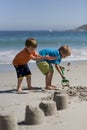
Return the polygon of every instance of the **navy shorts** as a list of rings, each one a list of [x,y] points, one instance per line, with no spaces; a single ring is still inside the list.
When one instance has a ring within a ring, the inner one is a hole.
[[[17,76],[17,78],[21,78],[26,76],[31,75],[31,72],[27,64],[23,65],[14,66],[16,70]]]

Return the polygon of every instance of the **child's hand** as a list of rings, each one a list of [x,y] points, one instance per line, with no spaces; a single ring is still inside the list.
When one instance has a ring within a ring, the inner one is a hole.
[[[64,66],[60,66],[61,71],[62,69],[66,69],[65,68]]]
[[[62,79],[65,79],[66,78],[63,74],[62,77]]]
[[[56,57],[55,57],[47,55],[46,58],[49,60],[56,60],[58,58]]]

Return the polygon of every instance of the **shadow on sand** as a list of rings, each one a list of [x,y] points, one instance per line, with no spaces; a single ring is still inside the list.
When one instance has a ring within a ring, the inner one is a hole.
[[[42,91],[42,88],[40,87],[33,87],[33,89],[29,89],[25,88],[22,90],[25,90],[21,93],[18,93],[17,90],[18,89],[14,89],[4,90],[0,90],[0,94],[9,93],[10,93],[23,94],[25,94],[29,92],[29,91],[33,91],[38,92]]]

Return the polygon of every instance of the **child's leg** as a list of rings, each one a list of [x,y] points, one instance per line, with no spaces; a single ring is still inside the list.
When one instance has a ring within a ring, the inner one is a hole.
[[[48,74],[47,72],[46,79],[46,88],[51,85],[52,77],[52,73],[50,71]]]
[[[31,75],[27,75],[29,76],[26,76],[26,78],[28,89],[32,89],[31,82]]]
[[[22,88],[21,84],[23,80],[23,78],[18,78],[17,89],[18,92],[22,92]]]
[[[53,75],[53,71],[52,71],[48,73],[47,72],[46,79],[46,89],[51,89],[49,90],[55,89],[55,86],[51,85]]]
[[[52,85],[51,84],[51,83],[53,75],[54,69],[53,71],[53,66],[47,62],[45,61],[37,63],[37,65],[40,70],[46,77],[45,81],[46,79],[46,89],[54,89],[56,87]]]
[[[24,76],[25,77],[26,77],[28,87],[32,86],[31,85],[31,75],[30,77],[31,73],[30,70],[27,64],[23,65],[14,66],[16,70],[17,74],[18,81],[17,90],[18,92],[22,92],[22,89],[21,84]],[[25,76],[28,75],[27,77]]]

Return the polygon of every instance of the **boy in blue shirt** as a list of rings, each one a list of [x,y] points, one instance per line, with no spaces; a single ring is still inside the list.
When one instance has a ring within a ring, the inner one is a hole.
[[[62,58],[66,58],[66,57],[71,55],[71,50],[69,46],[65,45],[63,46],[61,46],[58,50],[54,49],[49,49],[51,48],[47,49],[44,49],[39,51],[39,54],[42,56],[48,56],[46,55],[51,56],[56,58],[53,60],[46,60],[48,59],[44,60],[39,60],[37,61],[37,65],[41,72],[45,75],[46,85],[46,89],[52,90],[55,89],[55,88],[56,87],[51,84],[54,71],[53,69],[53,65],[51,64],[54,64],[56,69],[59,73],[61,76],[63,80],[65,77],[62,73],[61,69],[63,68],[65,68],[59,65],[62,59]]]

